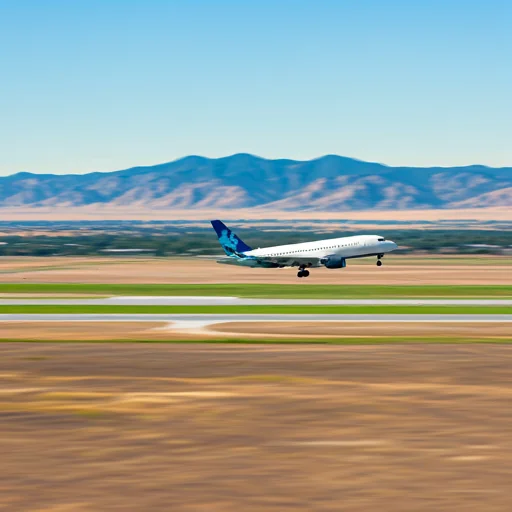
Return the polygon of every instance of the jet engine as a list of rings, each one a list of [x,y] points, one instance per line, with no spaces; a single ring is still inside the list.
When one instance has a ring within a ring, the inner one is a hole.
[[[345,268],[346,266],[346,259],[341,257],[337,255],[331,255],[320,259],[320,264],[324,265],[326,268],[331,269]]]

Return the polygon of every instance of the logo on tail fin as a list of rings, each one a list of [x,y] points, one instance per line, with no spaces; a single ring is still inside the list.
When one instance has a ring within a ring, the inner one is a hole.
[[[239,258],[243,258],[247,257],[243,253],[251,250],[251,248],[244,243],[241,239],[219,220],[213,220],[211,223],[217,234],[220,243],[228,256],[235,256]]]
[[[238,240],[233,233],[226,229],[221,231],[221,236],[219,236],[219,241],[227,253],[228,249],[232,253],[237,253]]]

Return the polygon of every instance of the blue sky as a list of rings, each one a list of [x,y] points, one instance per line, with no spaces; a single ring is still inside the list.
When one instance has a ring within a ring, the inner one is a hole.
[[[512,166],[512,2],[506,0],[97,0],[0,0],[0,175],[23,171],[56,173],[105,171],[164,162],[191,154],[217,157],[244,151],[266,157],[307,159],[330,153],[399,165],[459,165],[479,163],[495,166]]]

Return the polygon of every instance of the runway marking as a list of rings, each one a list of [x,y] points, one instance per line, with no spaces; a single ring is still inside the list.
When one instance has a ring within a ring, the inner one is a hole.
[[[476,323],[487,322],[512,322],[512,314],[418,314],[414,313],[406,314],[378,314],[272,314],[150,314],[85,313],[81,314],[20,314],[0,314],[0,322],[131,322],[164,322],[173,323],[184,326],[188,324],[192,326],[207,325],[218,323],[245,322],[372,322],[444,322],[451,323],[456,322]]]

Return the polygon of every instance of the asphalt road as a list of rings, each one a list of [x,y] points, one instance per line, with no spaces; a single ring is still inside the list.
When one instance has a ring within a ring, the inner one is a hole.
[[[12,321],[21,322],[169,322],[180,328],[198,328],[219,323],[234,322],[373,322],[410,322],[447,323],[460,322],[469,323],[473,322],[482,323],[512,323],[512,314],[488,314],[476,315],[454,314],[307,314],[303,315],[285,314],[0,314],[0,322]]]
[[[494,306],[492,305],[512,306],[512,299],[253,299],[233,297],[207,297],[191,296],[161,297],[149,296],[127,297],[115,297],[99,299],[39,299],[35,298],[25,299],[0,299],[0,305],[90,305],[127,305],[148,306],[152,305],[187,306],[234,305],[441,305]]]

